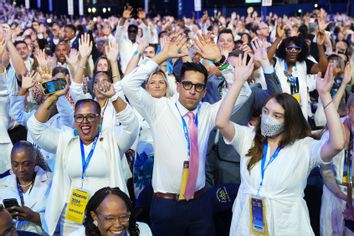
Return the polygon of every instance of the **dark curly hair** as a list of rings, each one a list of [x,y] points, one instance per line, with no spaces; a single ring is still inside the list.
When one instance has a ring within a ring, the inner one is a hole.
[[[277,57],[285,60],[286,56],[286,48],[290,43],[294,43],[297,46],[301,47],[302,49],[300,53],[298,54],[297,61],[302,62],[308,57],[309,53],[309,48],[304,38],[298,37],[287,37],[289,38],[285,38],[279,46],[277,50],[276,55]]]
[[[117,196],[122,199],[125,203],[127,207],[128,211],[130,211],[131,215],[129,219],[129,225],[128,229],[129,235],[134,236],[139,236],[140,232],[133,212],[133,206],[131,201],[127,194],[126,194],[117,187],[113,188],[108,187],[104,187],[96,192],[89,200],[85,210],[85,219],[83,224],[85,227],[85,234],[88,236],[94,236],[101,235],[99,231],[98,227],[93,224],[93,219],[91,216],[91,211],[95,212],[101,203],[108,195],[112,194]]]

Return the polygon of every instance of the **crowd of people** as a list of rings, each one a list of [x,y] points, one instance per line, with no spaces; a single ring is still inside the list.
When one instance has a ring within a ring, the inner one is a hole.
[[[144,236],[247,235],[354,235],[354,211],[352,201],[353,165],[354,93],[354,19],[342,13],[331,14],[320,8],[300,16],[280,16],[270,13],[263,18],[250,8],[246,17],[233,12],[229,17],[218,13],[211,17],[206,10],[200,19],[190,18],[177,19],[172,16],[150,16],[143,10],[125,6],[120,16],[73,19],[65,16],[59,17],[1,2],[0,49],[0,235],[140,235]]]

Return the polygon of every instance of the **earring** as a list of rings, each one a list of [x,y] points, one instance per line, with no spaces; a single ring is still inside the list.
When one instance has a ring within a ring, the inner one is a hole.
[[[38,172],[39,168],[40,167],[36,165],[34,169],[34,172]]]
[[[74,136],[78,136],[78,131],[75,127],[74,132]]]
[[[97,227],[98,226],[98,222],[95,220],[94,219],[93,224]]]
[[[103,132],[102,131],[102,126],[103,125],[99,124],[98,129],[99,133]]]

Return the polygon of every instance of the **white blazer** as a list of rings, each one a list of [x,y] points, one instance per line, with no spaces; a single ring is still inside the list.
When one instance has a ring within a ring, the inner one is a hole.
[[[51,186],[52,180],[52,174],[38,167],[38,169],[34,183],[33,187],[26,197],[26,198],[23,204],[39,214],[41,218],[44,216],[44,212],[46,207],[47,200]],[[0,197],[1,203],[4,199],[11,198],[16,198],[20,206],[21,202],[17,187],[16,176],[12,174],[0,180]],[[16,226],[17,229],[20,230],[32,232],[40,234],[46,234],[41,227],[33,223],[26,221],[19,221]]]

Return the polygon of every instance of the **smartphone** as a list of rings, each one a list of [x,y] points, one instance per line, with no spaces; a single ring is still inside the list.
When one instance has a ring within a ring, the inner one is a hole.
[[[56,91],[64,89],[66,85],[66,80],[63,78],[59,78],[59,79],[48,81],[41,83],[41,87],[42,87],[43,94],[48,95],[56,92]]]
[[[14,206],[19,206],[19,205],[16,198],[7,198],[9,199],[4,199],[3,202],[3,206],[4,204],[5,208],[10,208]]]

